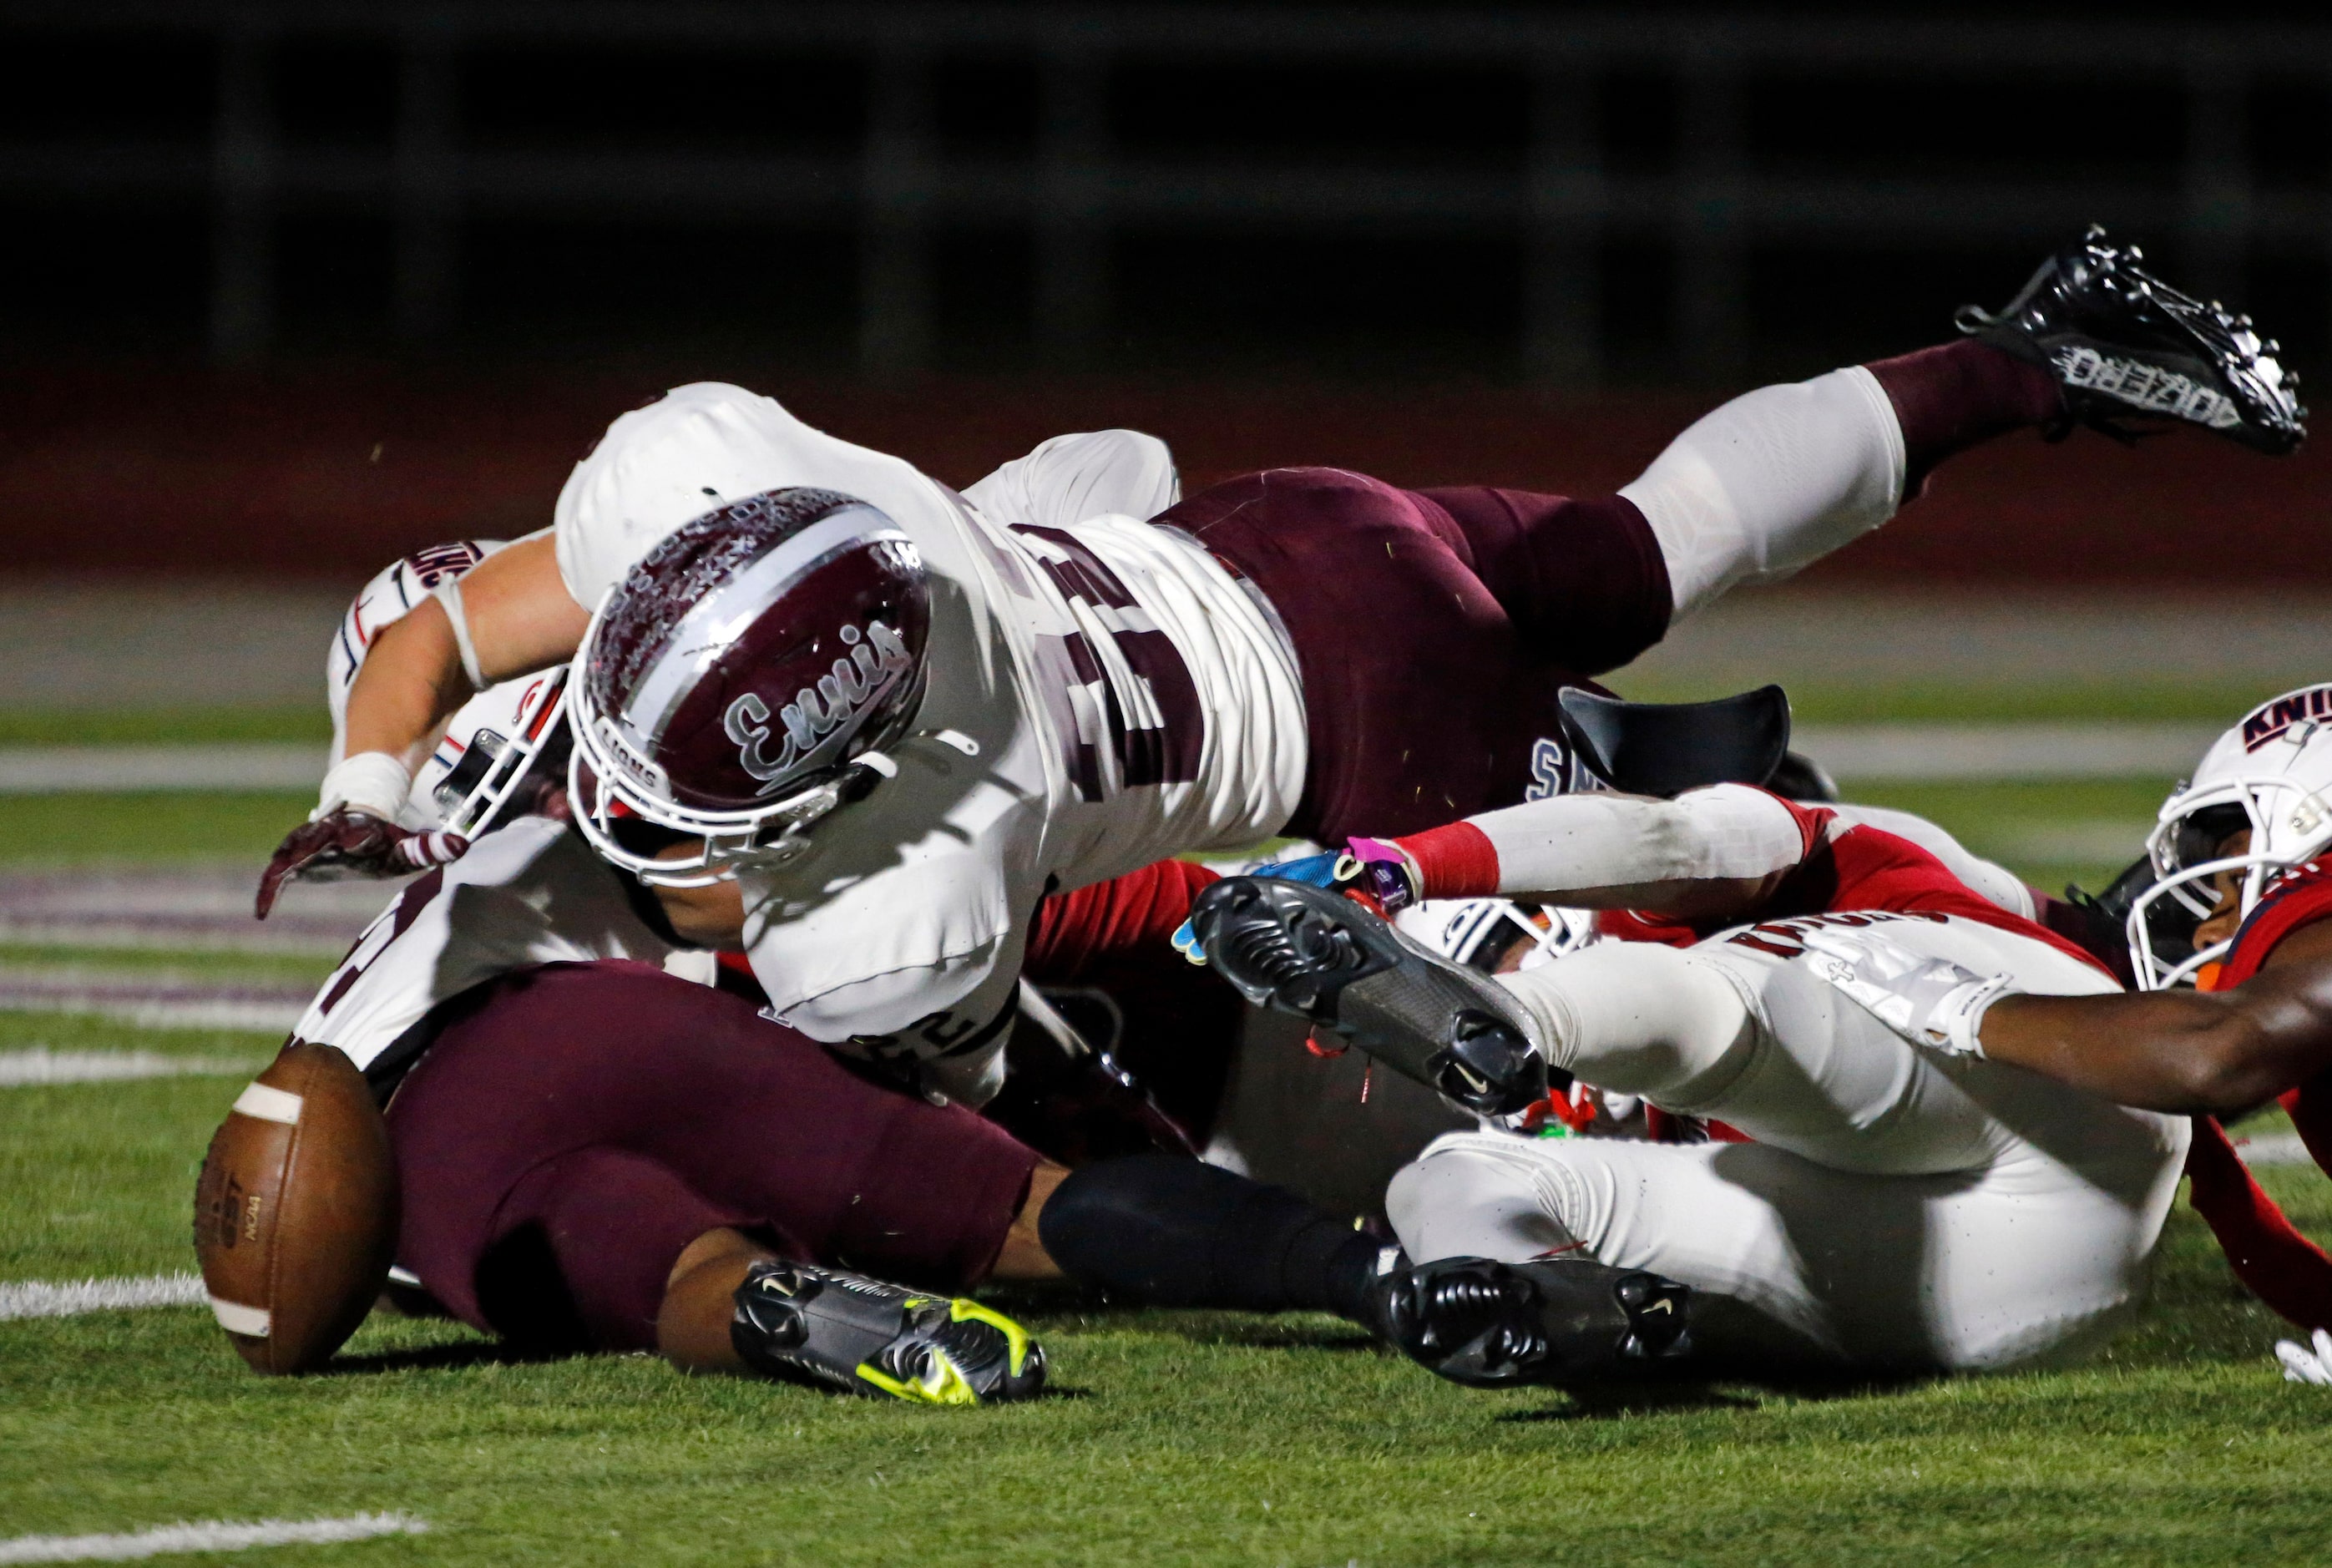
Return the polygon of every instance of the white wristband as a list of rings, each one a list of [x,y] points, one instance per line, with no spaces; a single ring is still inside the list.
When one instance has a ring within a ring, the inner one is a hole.
[[[372,751],[351,755],[330,770],[322,783],[319,806],[310,817],[312,822],[341,806],[363,811],[393,822],[398,817],[411,788],[411,774],[395,757]]]
[[[463,670],[474,693],[483,693],[491,684],[483,674],[468,626],[459,577],[440,585],[433,593],[447,617],[455,641]]]

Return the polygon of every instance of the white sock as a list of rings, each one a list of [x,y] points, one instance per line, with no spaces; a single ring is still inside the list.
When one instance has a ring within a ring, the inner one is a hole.
[[[1777,581],[1885,522],[1898,506],[1907,469],[1903,437],[1887,393],[1868,369],[1853,366],[1801,383],[1766,387],[1735,398],[1701,418],[1676,438],[1645,473],[1620,492],[1643,512],[1658,538],[1672,582],[1676,619],[1680,619],[1738,583]]]

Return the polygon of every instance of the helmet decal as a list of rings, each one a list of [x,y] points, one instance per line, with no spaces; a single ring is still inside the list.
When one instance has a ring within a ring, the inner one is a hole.
[[[2256,752],[2266,744],[2286,734],[2293,726],[2311,721],[2324,722],[2332,712],[2332,685],[2318,685],[2279,697],[2260,705],[2243,720],[2241,726],[2241,742],[2246,752]]]
[[[778,713],[784,734],[783,751],[774,760],[762,753],[771,735],[769,709],[760,694],[750,691],[737,697],[724,712],[723,731],[740,749],[740,762],[745,772],[762,784],[762,794],[776,789],[799,761],[827,736],[913,670],[913,659],[904,641],[881,620],[870,620],[864,633],[855,626],[845,625],[837,635],[850,654],[833,662],[830,674],[820,675],[813,687],[805,686]]]

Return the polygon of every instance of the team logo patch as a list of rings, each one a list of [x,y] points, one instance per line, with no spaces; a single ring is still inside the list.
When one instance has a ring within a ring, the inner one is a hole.
[[[2255,752],[2300,723],[2326,721],[2332,713],[2332,685],[2320,685],[2275,699],[2254,711],[2241,723],[2242,741],[2246,752]]]
[[[811,687],[804,687],[777,712],[777,729],[771,727],[772,713],[761,696],[749,692],[736,698],[724,712],[723,731],[739,748],[740,765],[769,793],[802,758],[863,712],[913,666],[912,655],[903,639],[889,626],[875,619],[862,633],[857,626],[845,626],[839,635],[849,652]],[[783,731],[782,750],[773,758],[766,750],[779,729]]]

